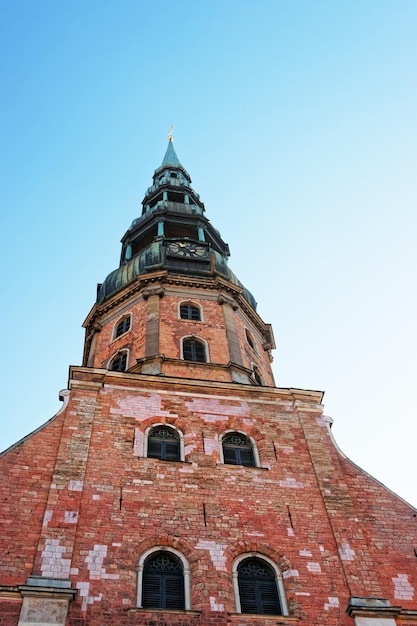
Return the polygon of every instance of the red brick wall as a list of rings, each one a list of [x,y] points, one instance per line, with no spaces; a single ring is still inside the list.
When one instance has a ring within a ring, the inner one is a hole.
[[[135,364],[137,358],[143,358],[145,354],[145,340],[146,326],[143,322],[146,318],[146,310],[147,302],[141,299],[139,301],[133,300],[130,307],[125,305],[114,310],[111,315],[107,315],[99,321],[104,325],[102,329],[97,335],[97,342],[94,363],[94,367],[106,368],[110,359],[116,354],[118,350],[129,349],[130,353],[130,358],[129,367]],[[127,314],[131,314],[131,330],[116,339],[113,339],[114,330],[119,320]]]
[[[416,560],[413,549],[417,544],[415,511],[339,455],[332,442],[318,402],[320,394],[232,385],[186,384],[156,377],[135,375],[95,377],[96,392],[86,384],[92,380],[88,370],[77,369],[67,411],[48,426],[0,460],[0,470],[7,469],[13,483],[14,502],[33,488],[38,453],[42,453],[42,488],[30,497],[37,524],[30,528],[27,505],[21,510],[17,504],[2,520],[0,536],[4,546],[14,546],[0,584],[24,583],[33,563],[55,457],[54,481],[58,487],[49,496],[50,522],[40,542],[48,538],[55,552],[38,552],[38,567],[54,567],[71,554],[70,577],[80,593],[70,607],[68,626],[130,624],[192,626],[260,623],[259,618],[237,616],[231,571],[236,557],[254,551],[272,560],[282,571],[291,618],[262,618],[262,625],[293,624],[296,617],[313,626],[353,624],[346,611],[350,595],[388,597],[392,604],[415,609],[417,596]],[[190,564],[191,612],[144,611],[136,608],[138,563],[145,550],[161,545],[179,551]],[[143,457],[144,432],[152,423],[171,423],[184,434],[185,461],[176,463]],[[219,439],[226,430],[242,430],[256,442],[261,468],[221,465]],[[69,492],[69,482],[84,475],[75,492]],[[64,439],[57,446],[61,425]],[[67,517],[76,511],[76,524]],[[2,484],[2,491],[9,493],[7,484]]]
[[[159,354],[164,354],[167,359],[181,359],[181,339],[187,336],[194,335],[206,341],[210,363],[227,365],[231,359],[222,307],[217,301],[219,291],[188,289],[179,286],[177,289],[167,288],[159,301]],[[136,364],[136,359],[142,359],[145,355],[147,302],[137,293],[128,304],[124,303],[99,319],[103,329],[97,334],[94,363],[94,367],[107,368],[110,360],[119,350],[129,350],[129,358],[128,369]],[[256,364],[259,368],[266,385],[273,387],[274,383],[268,354],[262,347],[263,337],[241,310],[236,310],[234,314],[240,345],[243,366],[252,370],[252,364]],[[191,371],[187,364],[183,368],[181,364],[167,365],[163,366],[169,375],[173,375],[205,379],[207,375],[210,380],[231,381],[230,373],[219,369],[210,371],[197,369]],[[184,301],[192,301],[201,306],[203,321],[179,320],[179,304]],[[131,313],[131,330],[116,339],[112,339],[115,326],[122,317]],[[250,347],[246,339],[245,328],[250,330],[256,346],[255,350]]]
[[[32,574],[38,539],[40,534],[56,458],[57,450],[65,415],[63,412],[41,430],[23,440],[8,452],[0,457],[0,474],[1,478],[0,497],[0,585],[13,585],[25,583],[28,575]]]
[[[237,330],[242,348],[243,363],[245,367],[251,369],[254,363],[259,369],[266,386],[274,386],[274,382],[268,352],[264,350],[263,345],[265,340],[249,319],[247,319],[243,312],[237,310],[236,317]],[[252,349],[247,340],[245,331],[246,329],[250,331],[256,349]]]
[[[15,626],[18,624],[22,601],[20,600],[12,600],[8,598],[0,598],[0,626]]]
[[[214,300],[184,296],[174,297],[167,295],[161,299],[160,308],[160,342],[161,350],[168,358],[180,358],[180,338],[194,334],[207,342],[209,353],[210,362],[227,364],[230,359],[225,330],[222,309],[220,305]],[[190,299],[201,305],[203,318],[202,322],[179,319],[179,303]]]

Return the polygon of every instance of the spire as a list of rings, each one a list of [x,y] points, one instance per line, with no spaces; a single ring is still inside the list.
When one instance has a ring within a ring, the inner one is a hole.
[[[160,167],[171,166],[179,167],[183,168],[180,162],[173,146],[173,140],[170,132],[168,146],[164,157],[162,163]]]

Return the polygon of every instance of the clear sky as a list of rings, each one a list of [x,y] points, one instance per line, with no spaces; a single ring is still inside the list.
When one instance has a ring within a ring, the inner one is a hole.
[[[231,268],[256,297],[260,315],[273,325],[277,346],[274,365],[277,386],[325,390],[325,413],[334,419],[333,434],[346,455],[408,501],[417,506],[417,365],[416,214],[417,196],[417,2],[413,0],[159,0],[70,0],[1,0],[1,178],[2,356],[0,360],[2,391],[0,448],[4,449],[45,422],[59,409],[58,391],[66,387],[69,364],[81,364],[83,341],[82,323],[94,302],[97,284],[119,264],[120,238],[140,211],[140,202],[165,152],[169,127],[174,124],[175,149],[206,206],[206,214],[231,247]]]

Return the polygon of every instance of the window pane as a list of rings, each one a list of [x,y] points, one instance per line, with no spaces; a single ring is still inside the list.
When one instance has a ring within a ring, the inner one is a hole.
[[[156,440],[150,436],[149,435],[148,442],[148,452],[147,456],[151,458],[161,458],[161,442]]]
[[[124,371],[126,370],[127,360],[127,353],[125,352],[116,356],[112,361],[110,365],[110,370],[115,371]]]
[[[203,344],[198,342],[195,342],[195,359],[193,360],[200,362],[204,362],[206,361],[205,354],[205,349]]]
[[[276,581],[271,579],[269,580],[261,580],[257,581],[258,591],[260,602],[260,606],[262,614],[280,614],[281,612],[276,582]]]
[[[224,463],[227,464],[232,464],[236,465],[239,464],[238,461],[236,454],[236,450],[234,448],[230,447],[224,447],[223,450]]]
[[[206,362],[205,347],[203,343],[197,340],[193,339],[183,340],[183,356],[185,360],[197,362]]]
[[[253,451],[251,442],[245,436],[238,433],[233,433],[223,438],[223,456],[225,464],[234,464],[248,466],[255,466]]]
[[[128,331],[130,328],[130,323],[131,319],[129,315],[119,322],[116,328],[115,337],[116,338]]]
[[[254,367],[253,370],[253,376],[257,384],[262,385],[263,383],[259,370],[257,367]]]
[[[200,310],[198,307],[194,306],[190,306],[190,319],[198,321],[200,320]]]
[[[185,610],[184,582],[182,569],[176,559],[165,553],[158,553],[146,562],[144,567],[143,578],[142,604],[144,608],[152,608]]]
[[[275,575],[272,569],[266,564],[260,560],[254,559],[249,559],[242,562],[238,569],[238,582],[242,613],[272,614],[281,615],[281,609]]]
[[[163,446],[164,446],[163,454],[160,458],[167,460],[173,460],[175,461],[180,460],[180,446],[179,442],[164,442]]]
[[[248,344],[249,344],[251,348],[255,350],[255,347],[254,342],[251,335],[248,330],[245,329],[246,339]]]
[[[190,361],[194,360],[193,355],[192,346],[190,341],[184,341],[183,344],[183,355],[185,360],[190,360]]]
[[[196,306],[191,304],[181,304],[180,307],[180,315],[181,319],[185,319],[189,320],[200,321],[201,317],[200,315],[200,311],[199,307]]]
[[[252,448],[248,449],[238,449],[237,451],[241,465],[248,466],[254,466],[254,460]]]
[[[157,427],[150,432],[148,439],[148,457],[153,458],[158,458],[162,460],[167,460],[180,461],[180,442],[178,434],[172,428]]]

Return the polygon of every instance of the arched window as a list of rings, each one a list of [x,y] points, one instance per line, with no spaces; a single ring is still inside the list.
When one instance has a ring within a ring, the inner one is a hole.
[[[180,318],[186,320],[201,321],[201,311],[200,307],[192,303],[184,302],[180,304]]]
[[[251,332],[247,329],[245,329],[245,332],[246,340],[249,346],[256,352],[255,342]]]
[[[155,427],[149,432],[148,439],[147,456],[151,458],[158,458],[162,460],[180,461],[180,438],[178,434],[174,429],[161,425]]]
[[[131,315],[126,315],[128,316],[123,317],[115,326],[113,338],[115,339],[130,330],[131,324]]]
[[[255,382],[259,385],[263,385],[263,380],[260,373],[259,368],[255,365],[253,365],[252,370],[252,375]]]
[[[183,566],[180,560],[172,554],[167,551],[152,553],[146,560],[143,567],[142,590],[142,608],[185,610],[184,574]]]
[[[117,353],[115,357],[111,360],[109,364],[108,369],[113,371],[117,371],[121,372],[126,371],[127,365],[127,355],[128,357],[127,351],[124,351]]]
[[[281,615],[288,615],[284,595],[281,577],[278,578],[275,568],[270,565],[266,560],[251,556],[242,560],[238,563],[237,570],[238,596],[237,601],[239,612],[250,614]]]
[[[201,340],[191,337],[183,340],[182,344],[183,352],[183,356],[184,360],[198,362],[207,362],[206,349],[205,344]]]
[[[225,464],[241,465],[248,466],[255,466],[255,461],[253,451],[252,443],[243,433],[230,433],[224,436],[222,440],[223,458]]]

